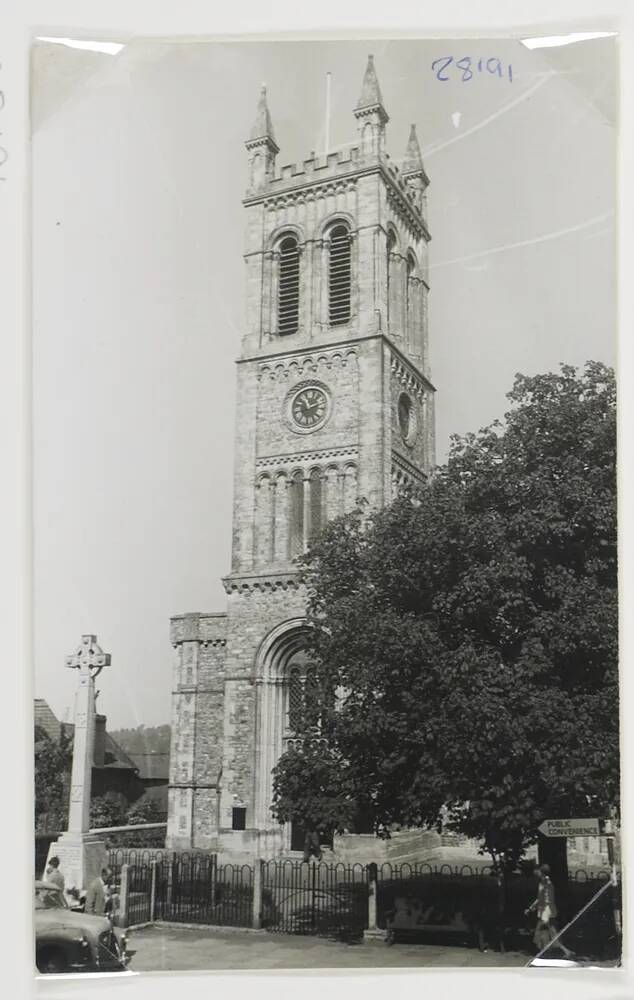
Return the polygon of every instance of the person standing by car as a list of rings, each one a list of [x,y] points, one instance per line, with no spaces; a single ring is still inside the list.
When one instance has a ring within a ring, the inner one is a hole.
[[[557,910],[554,887],[550,875],[550,865],[544,864],[536,869],[538,880],[538,894],[536,899],[525,911],[526,916],[532,912],[537,911],[537,922],[533,939],[535,945],[539,952],[544,951],[557,935],[555,920],[557,916]],[[558,940],[555,947],[561,951],[567,958],[571,958],[574,954]]]
[[[64,876],[59,867],[60,863],[58,856],[52,856],[49,860],[46,870],[46,875],[45,880],[49,883],[54,885],[63,892],[65,887],[65,881]]]
[[[106,913],[107,905],[109,898],[109,886],[111,874],[109,869],[103,868],[99,876],[90,883],[86,895],[85,912],[90,914],[103,915]]]

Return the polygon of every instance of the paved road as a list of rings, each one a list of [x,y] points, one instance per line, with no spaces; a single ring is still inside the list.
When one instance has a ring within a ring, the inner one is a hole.
[[[129,968],[135,971],[229,970],[332,968],[452,967],[469,967],[524,966],[529,959],[528,955],[516,953],[479,952],[477,948],[415,944],[395,944],[391,948],[380,942],[349,945],[315,937],[254,932],[222,932],[207,928],[188,928],[163,925],[154,926],[129,932],[129,948],[133,955]]]

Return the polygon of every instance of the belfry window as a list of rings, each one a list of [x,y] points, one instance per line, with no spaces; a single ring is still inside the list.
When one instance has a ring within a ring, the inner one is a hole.
[[[299,322],[299,248],[297,240],[294,236],[286,236],[280,244],[279,259],[278,319],[278,333],[283,336],[297,333]]]
[[[329,321],[331,326],[344,324],[349,322],[351,314],[351,237],[348,228],[344,225],[336,225],[330,234],[329,271]]]

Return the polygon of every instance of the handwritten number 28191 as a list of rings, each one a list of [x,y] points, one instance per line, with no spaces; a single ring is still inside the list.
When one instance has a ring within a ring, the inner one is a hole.
[[[448,82],[453,78],[468,83],[475,75],[484,73],[502,78],[508,77],[509,83],[513,81],[512,67],[510,63],[506,65],[496,57],[475,60],[467,55],[456,60],[453,56],[446,56],[435,60],[430,67],[440,82]]]

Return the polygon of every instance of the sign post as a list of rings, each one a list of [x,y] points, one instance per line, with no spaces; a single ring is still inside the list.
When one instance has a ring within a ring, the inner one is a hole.
[[[568,818],[564,819],[545,819],[538,828],[540,833],[549,838],[560,837],[570,838],[596,836],[600,836],[600,826],[598,818]]]
[[[612,900],[614,925],[617,936],[621,936],[622,930],[621,917],[618,894],[618,877],[615,852],[615,833],[613,821],[610,819],[605,822],[605,828],[604,832],[607,839],[608,857],[611,868]]]

